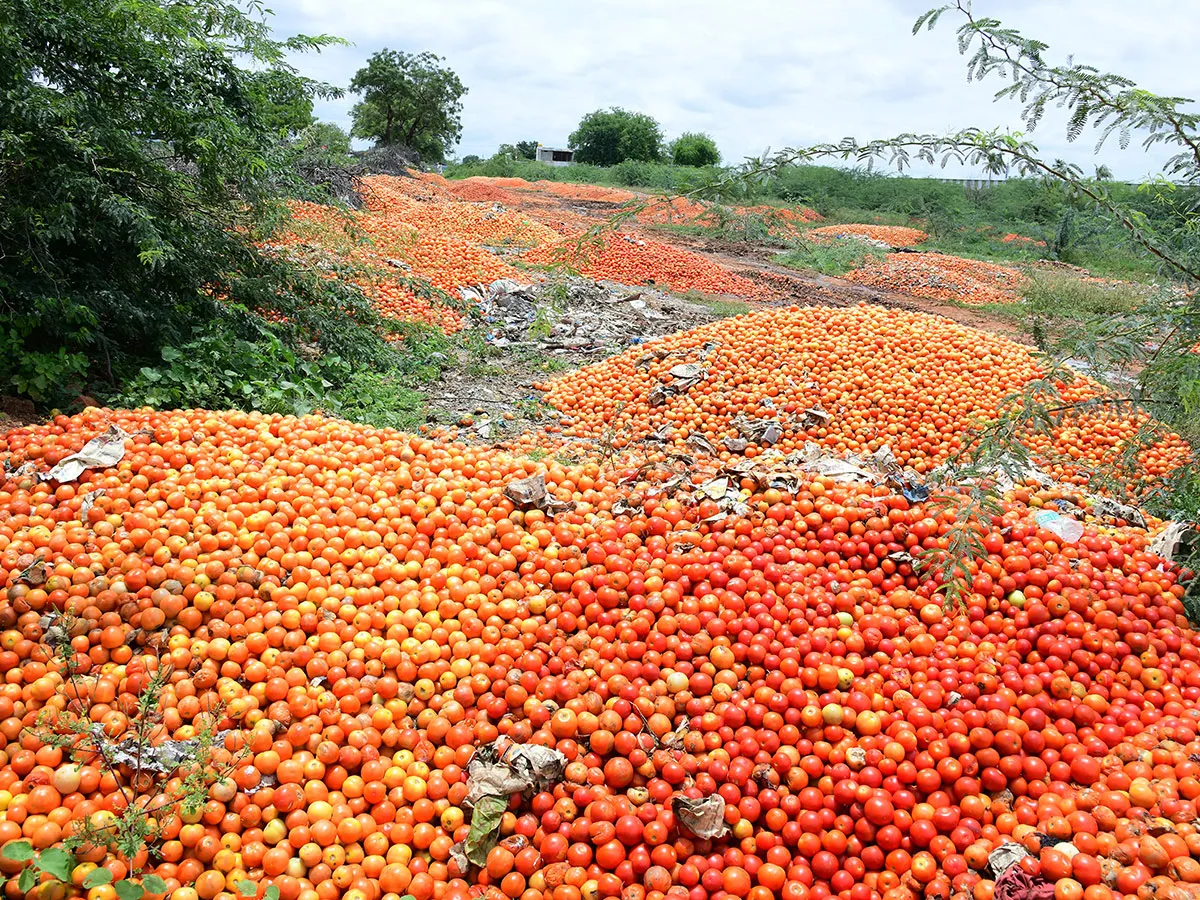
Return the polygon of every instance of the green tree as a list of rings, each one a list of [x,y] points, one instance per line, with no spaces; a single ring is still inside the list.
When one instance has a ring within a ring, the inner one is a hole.
[[[250,73],[248,77],[248,92],[255,104],[264,125],[284,136],[294,136],[314,123],[312,86],[304,79],[287,70],[272,68],[265,71]]]
[[[700,167],[717,165],[722,157],[715,142],[708,134],[688,132],[681,135],[671,142],[669,150],[673,161],[678,165]]]
[[[502,144],[498,147],[496,155],[507,157],[514,159],[523,159],[532,160],[536,159],[536,153],[538,145],[536,141],[519,141],[514,144],[506,143]]]
[[[428,52],[416,54],[384,49],[372,55],[351,81],[350,89],[364,98],[351,110],[353,136],[373,140],[381,146],[401,145],[418,151],[425,160],[442,162],[461,136],[461,99],[468,91],[453,70],[441,65],[444,59]]]
[[[67,401],[82,389],[103,395],[171,344],[185,342],[201,324],[219,322],[248,334],[269,330],[296,342],[338,343],[343,354],[381,345],[363,335],[379,322],[366,298],[298,268],[255,243],[281,214],[281,180],[289,177],[273,112],[260,106],[256,70],[270,69],[302,94],[326,91],[296,74],[287,61],[292,52],[321,48],[333,39],[305,37],[276,40],[264,19],[245,15],[239,3],[208,0],[166,5],[148,0],[9,0],[0,19],[0,302],[0,388],[46,403]],[[330,328],[331,314],[343,327]]]
[[[575,162],[610,167],[626,160],[661,161],[663,154],[663,137],[659,124],[651,116],[614,107],[607,110],[597,110],[584,116],[575,131],[569,137],[568,146],[575,151]]]
[[[341,127],[333,123],[317,121],[306,128],[298,136],[297,141],[306,152],[324,157],[332,162],[341,163],[349,163],[351,150],[351,140],[349,134]]]

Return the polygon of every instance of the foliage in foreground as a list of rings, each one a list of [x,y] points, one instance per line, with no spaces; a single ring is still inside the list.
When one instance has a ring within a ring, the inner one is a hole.
[[[292,52],[319,49],[334,40],[323,36],[273,40],[268,23],[223,0],[178,4],[14,0],[0,20],[0,208],[0,336],[7,350],[0,362],[0,392],[17,393],[47,406],[68,403],[79,393],[110,394],[145,365],[156,363],[163,347],[182,347],[203,327],[236,333],[268,331],[292,353],[309,344],[354,364],[391,355],[381,336],[387,328],[359,290],[321,278],[319,271],[256,245],[286,213],[281,198],[305,191],[294,168],[306,154],[337,160],[328,128],[305,131],[306,100],[333,90],[299,76],[287,61]],[[260,74],[238,64],[271,69],[268,91]]]

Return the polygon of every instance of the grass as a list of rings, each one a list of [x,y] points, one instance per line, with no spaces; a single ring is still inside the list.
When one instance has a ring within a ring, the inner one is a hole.
[[[702,296],[697,300],[693,301],[707,309],[715,315],[724,318],[734,317],[750,312],[754,309],[749,302],[738,299],[720,298]]]
[[[994,315],[1016,321],[1040,320],[1052,329],[1061,330],[1095,319],[1125,315],[1135,312],[1148,298],[1148,289],[1138,284],[1105,284],[1080,280],[1078,273],[1028,269],[1020,303],[972,305],[972,309],[984,310]]]
[[[798,242],[794,248],[775,257],[773,262],[790,268],[826,275],[841,275],[872,262],[882,261],[888,252],[884,249],[852,238],[842,238],[820,243],[808,241]]]

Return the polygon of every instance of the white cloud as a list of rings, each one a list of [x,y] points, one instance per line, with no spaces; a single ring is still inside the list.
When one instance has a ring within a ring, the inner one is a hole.
[[[564,0],[445,0],[439,3],[390,3],[377,0],[293,0],[275,5],[277,31],[337,34],[356,44],[299,60],[306,74],[344,86],[369,54],[383,47],[439,53],[467,85],[460,154],[490,155],[500,143],[527,139],[563,145],[583,113],[615,104],[654,115],[670,137],[688,129],[712,133],[728,161],[778,148],[854,136],[864,140],[908,131],[941,132],[967,126],[1020,128],[1017,103],[992,104],[991,95],[1002,83],[966,84],[964,58],[957,54],[952,13],[932,33],[910,34],[913,21],[934,0],[694,0],[605,0],[586,4]],[[1062,0],[1052,3],[1023,0],[979,0],[975,13],[994,17],[1050,44],[1049,59],[1075,59],[1128,76],[1153,92],[1200,97],[1200,68],[1187,63],[1200,35],[1197,19],[1182,12],[1178,0]],[[1120,151],[1115,141],[1095,157],[1090,135],[1068,145],[1060,117],[1049,117],[1033,136],[1047,157],[1064,157],[1089,168],[1102,161],[1121,178],[1138,179],[1157,169],[1168,152]],[[347,125],[352,96],[319,106],[319,116]]]

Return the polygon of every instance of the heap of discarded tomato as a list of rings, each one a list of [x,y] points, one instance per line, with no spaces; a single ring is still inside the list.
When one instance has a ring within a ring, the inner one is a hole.
[[[170,665],[161,737],[187,738],[214,708],[229,732],[212,768],[234,763],[197,816],[170,814],[153,855],[133,860],[166,880],[171,900],[232,900],[240,882],[277,886],[282,900],[459,900],[480,895],[523,900],[735,900],[909,900],[915,896],[992,898],[987,854],[1003,840],[1049,834],[1055,844],[1021,865],[1054,883],[1057,900],[1197,896],[1200,844],[1193,822],[1200,790],[1200,640],[1182,618],[1180,573],[1150,553],[1143,530],[1089,526],[1074,545],[1035,525],[1029,506],[1053,499],[1020,488],[978,533],[987,557],[969,566],[965,610],[946,612],[935,580],[913,573],[913,554],[944,546],[954,517],[869,484],[844,485],[796,472],[787,490],[731,476],[745,506],[732,515],[693,484],[662,495],[637,478],[636,460],[563,466],[334,421],[236,413],[91,411],[0,437],[0,671],[0,843],[22,838],[45,849],[83,820],[121,810],[124,796],[95,760],[76,767],[38,737],[42,712],[62,704],[62,664],[41,650],[41,616],[68,607],[80,618],[71,639],[97,724],[118,739],[151,670]],[[461,871],[450,852],[469,833],[465,772],[475,748],[499,737],[556,748],[568,760],[561,782],[532,797],[514,797],[484,867]],[[113,424],[128,434],[120,463],[61,484],[37,477]],[[723,835],[703,839],[676,818],[679,798],[721,797]],[[514,507],[504,488],[543,472],[549,497],[570,505],[556,515]],[[90,857],[122,878],[125,865],[100,851]],[[37,897],[83,892],[47,881]],[[114,900],[110,885],[90,888],[88,900]]]
[[[633,233],[619,232],[605,234],[594,239],[567,238],[556,243],[543,245],[525,254],[524,261],[538,265],[567,265],[586,277],[632,285],[652,285],[680,292],[693,290],[711,294],[732,294],[744,297],[766,297],[770,292],[767,288],[698,254]]]
[[[865,265],[846,274],[847,280],[928,299],[957,302],[972,305],[995,303],[1004,304],[1018,302],[1018,289],[1024,280],[1020,272],[1008,266],[938,253],[889,253],[884,261]]]
[[[608,432],[619,445],[653,435],[683,451],[700,438],[723,450],[729,440],[750,439],[744,453],[755,456],[770,447],[788,454],[811,441],[837,452],[871,453],[886,445],[901,463],[925,472],[963,450],[973,422],[996,417],[1005,398],[1044,373],[1027,347],[935,316],[862,304],[852,308],[809,307],[765,310],[711,323],[647,343],[544,384],[548,400],[563,413],[569,435],[595,437]],[[1082,479],[1085,466],[1109,463],[1138,432],[1144,417],[1100,412],[1070,419],[1055,428],[1052,436],[1032,432],[1026,439],[1048,473],[1058,480]],[[1172,435],[1140,452],[1140,465],[1151,476],[1161,476],[1187,459],[1187,447]],[[1051,405],[1097,397],[1098,387],[1084,377],[1057,386],[1061,395]],[[769,422],[778,428],[773,441],[754,437]]]
[[[807,233],[810,239],[817,241],[827,241],[839,238],[863,238],[890,247],[912,247],[927,240],[929,234],[918,229],[900,226],[889,226],[870,224],[840,224],[812,228]]]

